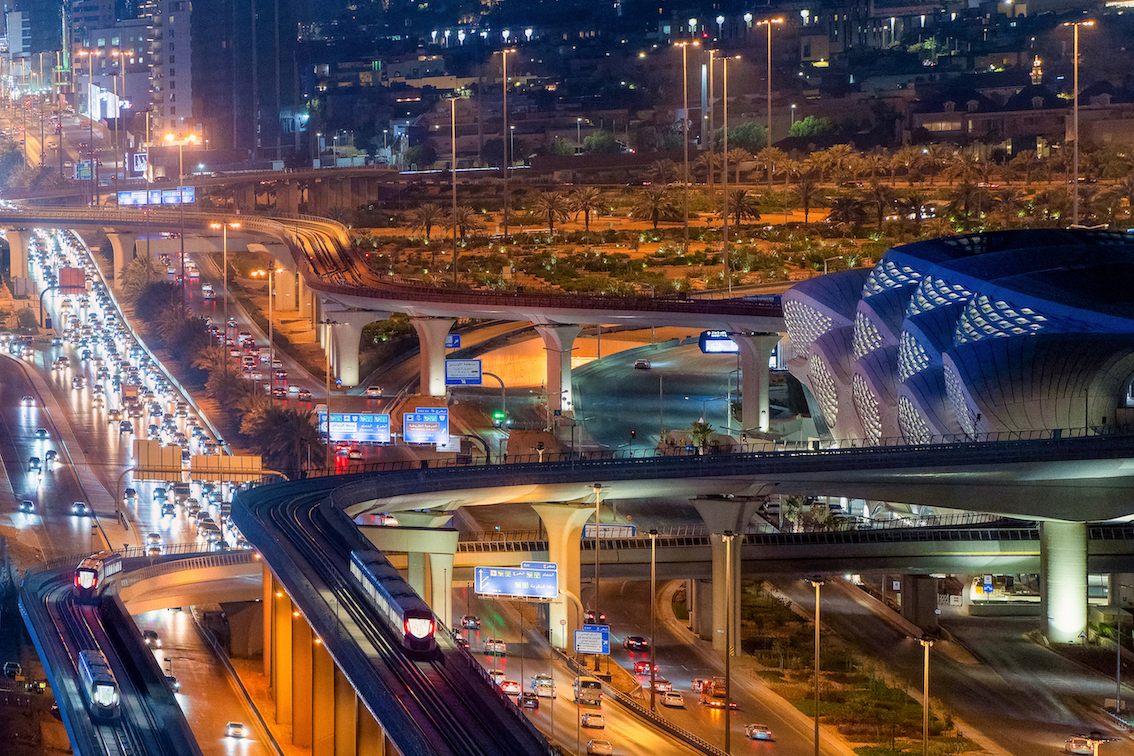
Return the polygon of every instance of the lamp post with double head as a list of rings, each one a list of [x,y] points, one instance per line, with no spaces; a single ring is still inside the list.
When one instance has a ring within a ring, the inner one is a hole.
[[[737,535],[734,531],[726,531],[721,535],[725,545],[725,660],[724,668],[725,674],[724,729],[724,749],[726,754],[731,754],[731,659],[733,655],[732,616],[735,593],[733,589],[733,564],[732,551],[733,541]]]
[[[728,224],[729,212],[728,181],[728,63],[730,59],[740,59],[740,55],[735,56],[721,56],[722,64],[723,142],[723,158],[721,179],[722,191],[722,256],[727,284],[727,290],[730,296],[732,291],[731,280],[731,269],[729,255],[729,233]]]
[[[594,537],[595,559],[595,582],[593,615],[597,624],[600,616],[599,603],[600,568],[600,537],[601,497],[603,488],[602,484],[596,483],[591,486],[595,496],[595,524]],[[594,668],[597,673],[599,667],[599,655],[595,654]]]
[[[172,132],[167,132],[164,136],[164,140],[167,145],[178,146],[179,161],[178,182],[178,192],[180,219],[180,257],[181,312],[184,317],[186,310],[185,246],[184,235],[185,230],[184,223],[184,212],[185,196],[183,184],[183,149],[186,144],[195,144],[199,143],[199,137],[193,133],[178,135]]]
[[[501,50],[502,60],[503,116],[503,128],[500,136],[504,142],[503,179],[503,192],[504,196],[503,211],[503,226],[504,236],[508,237],[509,223],[509,159],[506,136],[508,132],[508,102],[507,98],[508,90],[507,61],[509,54],[516,52],[515,48],[506,48]]]
[[[656,687],[655,683],[656,677],[655,647],[656,627],[656,542],[659,531],[652,528],[649,532],[651,547],[651,584],[650,591],[651,625],[649,645],[650,651],[649,661],[650,667],[650,697],[651,711],[656,711]]]
[[[774,18],[757,22],[757,25],[763,25],[767,26],[767,146],[771,147],[773,143],[772,136],[772,61],[771,49],[772,38],[771,33],[773,24],[784,24],[784,18]],[[769,163],[769,185],[771,182],[771,166]]]
[[[683,174],[682,178],[683,192],[683,232],[684,244],[683,251],[688,254],[689,240],[689,126],[690,122],[688,100],[688,47],[691,43],[695,47],[698,43],[694,41],[684,41],[677,44],[682,50],[683,108]]]
[[[1079,92],[1079,31],[1081,26],[1093,26],[1095,22],[1091,20],[1074,22],[1065,22],[1062,26],[1072,26],[1074,31],[1073,92],[1073,123],[1072,127],[1073,147],[1072,210],[1072,225],[1078,225],[1079,221]]]

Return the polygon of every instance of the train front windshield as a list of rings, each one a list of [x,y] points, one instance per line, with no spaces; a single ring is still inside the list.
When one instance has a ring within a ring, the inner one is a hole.
[[[405,620],[405,629],[408,634],[419,639],[423,639],[432,635],[434,631],[434,624],[432,619],[407,617]]]
[[[91,590],[96,586],[98,579],[97,570],[86,568],[78,568],[75,573],[75,583],[77,587],[83,590]]]
[[[101,707],[110,707],[115,706],[118,702],[118,695],[117,686],[104,683],[95,683],[92,699],[95,704]]]

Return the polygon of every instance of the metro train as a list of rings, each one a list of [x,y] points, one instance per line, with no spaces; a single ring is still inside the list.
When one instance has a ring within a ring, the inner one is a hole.
[[[118,719],[120,712],[120,696],[117,682],[104,654],[97,650],[85,650],[80,652],[80,675],[83,685],[84,694],[91,716],[96,719],[111,720]]]
[[[385,557],[375,551],[355,551],[351,552],[351,573],[378,612],[379,617],[399,637],[404,648],[416,655],[427,656],[437,651],[434,616],[428,605],[417,595]]]
[[[90,556],[82,560],[74,571],[74,582],[76,594],[82,598],[88,598],[93,596],[106,579],[121,571],[123,564],[121,555],[111,551],[104,551]]]

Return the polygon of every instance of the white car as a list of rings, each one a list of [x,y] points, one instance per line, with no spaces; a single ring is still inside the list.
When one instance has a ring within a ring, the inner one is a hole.
[[[226,724],[225,735],[226,737],[239,738],[245,737],[245,725],[241,722],[231,721]]]
[[[679,708],[684,708],[684,700],[682,695],[678,692],[670,690],[661,693],[660,702],[663,706]]]
[[[745,726],[745,732],[746,736],[753,740],[760,740],[769,741],[774,740],[771,729],[766,725],[760,724],[751,724]]]
[[[605,719],[603,714],[599,713],[582,713],[580,723],[582,727],[594,729],[605,729]]]
[[[609,741],[603,740],[593,739],[588,742],[586,752],[590,756],[611,756],[613,753],[613,745]]]
[[[494,655],[499,656],[506,655],[506,644],[503,640],[491,638],[484,640],[484,653],[487,655]]]

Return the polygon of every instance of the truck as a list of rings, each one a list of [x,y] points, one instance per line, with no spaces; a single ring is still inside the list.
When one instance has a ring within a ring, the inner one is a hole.
[[[122,405],[128,405],[137,404],[139,401],[139,386],[131,384],[124,384],[121,386],[122,398]]]
[[[574,702],[578,704],[600,706],[603,698],[601,681],[594,677],[588,676],[579,676],[575,678],[572,686]]]

